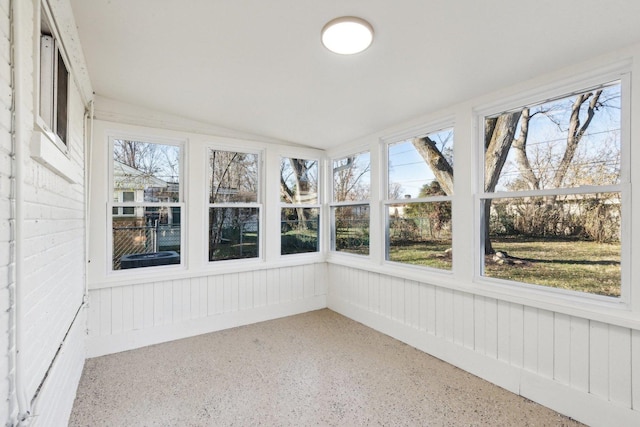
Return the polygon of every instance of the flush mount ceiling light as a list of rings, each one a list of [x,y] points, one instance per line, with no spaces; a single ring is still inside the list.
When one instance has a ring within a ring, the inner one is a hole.
[[[368,22],[360,18],[347,16],[334,19],[327,23],[322,30],[322,42],[325,47],[333,52],[340,54],[355,54],[363,51],[371,45],[373,38],[373,28]]]

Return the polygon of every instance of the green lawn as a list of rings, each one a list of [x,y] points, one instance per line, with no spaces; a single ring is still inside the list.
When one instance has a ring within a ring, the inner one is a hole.
[[[493,238],[493,250],[506,252],[513,259],[522,263],[509,265],[496,263],[491,256],[487,256],[485,262],[485,276],[490,277],[608,296],[619,296],[621,279],[620,268],[620,244],[603,244],[578,240],[522,239],[503,239]],[[444,253],[451,245],[449,241],[440,242],[412,243],[391,246],[389,257],[391,261],[420,265],[449,270],[451,266],[451,257]]]
[[[449,248],[451,248],[451,240],[444,240],[442,241],[434,241],[415,243],[395,244],[390,247],[389,254],[389,260],[392,261],[416,265],[422,265],[440,269],[451,270],[452,262],[450,254],[445,252]]]
[[[619,296],[621,279],[620,266],[620,245],[576,240],[538,240],[522,238],[517,240],[513,239],[493,239],[493,248],[497,251],[506,251],[510,257],[522,259],[525,263],[521,265],[499,265],[492,261],[492,257],[487,257],[485,265],[485,274],[489,277],[493,277],[608,296]]]

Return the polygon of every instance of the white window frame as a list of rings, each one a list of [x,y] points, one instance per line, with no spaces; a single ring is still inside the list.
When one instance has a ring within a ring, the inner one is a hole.
[[[107,137],[108,143],[106,160],[108,164],[107,198],[106,211],[107,215],[106,226],[106,235],[107,255],[105,267],[107,275],[148,275],[159,270],[175,270],[184,269],[187,264],[188,248],[186,242],[187,227],[185,223],[187,216],[185,178],[186,180],[185,166],[187,162],[186,141],[178,139],[171,139],[159,137],[126,133],[109,133]],[[153,266],[138,268],[113,270],[113,218],[119,216],[113,214],[114,208],[132,207],[137,210],[149,207],[166,207],[170,209],[174,207],[180,207],[180,264]],[[114,147],[114,140],[129,140],[139,142],[175,146],[180,148],[179,171],[179,202],[113,202],[114,186],[113,153]]]
[[[317,180],[316,203],[287,203],[282,201],[280,197],[280,189],[279,185],[277,193],[278,207],[278,227],[280,231],[278,234],[278,239],[279,257],[316,257],[323,254],[324,250],[323,227],[324,223],[323,216],[324,212],[323,205],[323,172],[325,168],[323,166],[323,157],[316,155],[312,155],[289,153],[280,153],[278,160],[278,179],[280,176],[280,167],[283,159],[301,159],[311,161],[315,161],[317,166]],[[310,209],[317,209],[318,213],[318,230],[317,234],[318,242],[318,250],[311,252],[304,252],[289,254],[282,254],[282,249],[281,245],[282,239],[281,221],[283,209],[297,209],[295,208]]]
[[[38,32],[37,45],[38,59],[36,65],[37,75],[35,88],[36,104],[38,108],[35,117],[36,125],[51,143],[66,157],[70,157],[70,91],[72,84],[72,76],[66,52],[60,38],[55,22],[46,2],[42,0],[40,8],[40,19],[37,23]],[[64,140],[57,133],[58,107],[58,77],[59,73],[58,62],[59,56],[62,61],[67,75],[66,112],[66,127],[65,132],[66,136]],[[44,110],[48,113],[51,123],[40,114]],[[49,29],[42,29],[41,21],[46,21]],[[50,36],[43,36],[43,30],[50,32]],[[46,91],[46,97],[42,93]]]
[[[562,301],[573,305],[594,304],[602,307],[628,310],[632,301],[630,276],[631,216],[630,141],[631,85],[630,66],[625,64],[615,64],[606,71],[594,72],[572,79],[553,84],[479,108],[474,109],[477,139],[474,148],[476,163],[476,184],[474,200],[474,249],[475,255],[473,283],[481,288],[506,294],[519,299],[529,297],[545,303],[557,304]],[[621,243],[621,294],[619,298],[562,289],[539,285],[483,276],[484,256],[484,228],[482,201],[488,199],[513,198],[528,196],[582,194],[606,193],[618,191],[621,195],[621,233],[623,237]],[[505,112],[514,110],[523,106],[540,104],[605,86],[615,81],[620,81],[621,89],[621,165],[620,184],[613,185],[541,190],[498,192],[489,193],[484,191],[484,119]]]
[[[264,242],[265,238],[264,221],[264,179],[264,150],[248,149],[237,150],[239,148],[221,144],[207,144],[204,169],[207,174],[207,179],[210,180],[209,169],[210,155],[211,151],[217,151],[234,152],[246,154],[253,154],[257,156],[257,163],[258,169],[257,174],[258,182],[256,198],[256,202],[246,203],[231,202],[225,203],[209,203],[209,184],[205,185],[204,191],[205,209],[204,215],[206,231],[204,262],[209,266],[225,264],[260,262],[264,262]],[[224,260],[209,260],[209,232],[210,228],[209,217],[209,208],[258,208],[258,256],[251,258],[244,258]]]
[[[345,159],[349,157],[356,157],[362,154],[368,154],[370,159],[369,174],[371,175],[372,166],[371,159],[371,151],[367,149],[357,151],[344,155],[337,156],[330,158],[328,164],[330,187],[330,201],[329,205],[330,217],[330,251],[334,254],[338,254],[348,256],[366,257],[367,258],[371,257],[371,212],[371,181],[370,179],[369,197],[365,199],[350,201],[335,201],[334,173],[334,162]],[[335,214],[336,208],[349,206],[354,207],[363,206],[367,206],[369,210],[369,243],[368,254],[354,254],[349,252],[336,250],[336,229]]]
[[[389,233],[390,227],[388,214],[390,206],[397,204],[406,204],[408,199],[389,199],[389,146],[413,138],[436,133],[449,129],[454,132],[454,148],[455,146],[455,133],[456,127],[453,119],[448,118],[438,122],[405,130],[396,134],[385,137],[381,139],[382,163],[383,179],[381,179],[381,197],[382,201],[381,206],[382,211],[381,215],[383,227],[383,263],[394,268],[400,268],[420,271],[425,270],[446,276],[452,276],[455,267],[454,259],[452,259],[452,268],[449,270],[441,269],[424,265],[418,265],[389,260],[389,254],[390,238]],[[410,203],[420,203],[447,202],[451,203],[452,215],[454,211],[454,205],[455,191],[453,196],[434,196],[411,199]],[[454,243],[455,234],[452,231],[452,247]],[[455,184],[455,168],[454,170],[454,186]],[[452,230],[454,226],[452,217]]]

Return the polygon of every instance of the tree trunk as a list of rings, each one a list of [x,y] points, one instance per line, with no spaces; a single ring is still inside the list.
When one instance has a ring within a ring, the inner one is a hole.
[[[594,95],[592,92],[579,95],[573,105],[570,120],[567,138],[567,142],[565,152],[560,164],[553,178],[553,185],[555,189],[561,187],[564,179],[575,154],[578,144],[589,126],[594,116],[602,90],[597,90]],[[587,117],[584,123],[580,125],[580,111],[582,104],[588,100],[591,97],[587,111]]]
[[[413,144],[418,152],[429,166],[445,194],[449,196],[453,194],[453,169],[436,145],[429,137],[422,137],[413,139]]]
[[[485,135],[485,192],[491,192],[495,191],[500,175],[502,169],[513,141],[518,121],[521,115],[521,111],[503,114],[494,119],[489,119],[486,124]],[[484,244],[486,256],[495,252],[490,239],[489,221],[490,215],[491,199],[486,199],[484,203],[484,233],[485,237]],[[491,129],[490,134],[486,129]]]
[[[517,139],[514,140],[512,147],[514,149],[515,161],[520,172],[527,185],[530,190],[539,189],[539,180],[533,171],[526,152],[526,147],[528,135],[530,117],[530,112],[529,108],[524,108],[521,114],[520,125],[520,133]]]

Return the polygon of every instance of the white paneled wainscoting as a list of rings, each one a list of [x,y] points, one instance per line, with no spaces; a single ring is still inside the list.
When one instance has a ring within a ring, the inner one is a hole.
[[[323,263],[311,264],[187,278],[99,288],[90,290],[90,301],[88,323],[87,357],[93,357],[257,322],[305,312],[326,307],[326,284],[327,266]]]
[[[380,331],[500,386],[591,425],[640,425],[640,331],[628,328],[468,293],[346,266],[329,264],[328,308]]]

